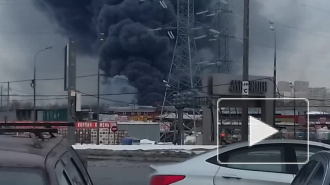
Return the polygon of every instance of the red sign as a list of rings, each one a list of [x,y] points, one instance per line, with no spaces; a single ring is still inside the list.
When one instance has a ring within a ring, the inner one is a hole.
[[[299,116],[298,118],[298,122],[299,124],[303,124],[303,125],[307,123],[306,117],[304,116]]]
[[[117,132],[118,131],[118,127],[116,126],[112,126],[111,129],[112,132]]]
[[[76,122],[76,128],[97,128],[97,122]],[[100,128],[112,128],[112,127],[117,125],[116,122],[100,122]]]
[[[222,132],[220,135],[220,137],[224,138],[225,137],[225,133]]]

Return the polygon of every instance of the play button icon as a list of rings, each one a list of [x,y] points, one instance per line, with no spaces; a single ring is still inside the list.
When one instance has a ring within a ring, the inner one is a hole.
[[[252,146],[269,137],[273,135],[278,132],[278,130],[257,119],[252,116],[249,116],[249,146]]]

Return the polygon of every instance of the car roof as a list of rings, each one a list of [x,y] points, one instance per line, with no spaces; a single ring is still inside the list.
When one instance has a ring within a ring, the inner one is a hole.
[[[309,142],[309,145],[318,146],[328,148],[330,149],[330,145],[324,143],[311,141],[301,140],[283,139],[266,139],[256,144],[256,145],[267,144],[308,144]],[[232,144],[228,145],[228,149],[231,148],[233,149],[236,148],[248,146],[248,142],[239,142]]]
[[[318,152],[314,155],[319,155],[324,157],[328,159],[330,162],[330,152],[328,151],[320,151]]]
[[[22,136],[0,135],[0,167],[37,167],[44,168],[45,159],[50,152],[54,148],[61,143],[63,139],[61,137],[57,138],[46,139],[40,142],[41,148],[36,147],[34,141],[27,136]]]

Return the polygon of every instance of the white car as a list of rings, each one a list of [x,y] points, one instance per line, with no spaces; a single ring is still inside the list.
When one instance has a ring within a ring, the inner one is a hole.
[[[151,165],[152,173],[150,176],[150,185],[289,185],[298,171],[304,164],[218,164],[217,149],[193,157],[183,162],[164,165]],[[223,162],[235,162],[250,163],[254,162],[293,163],[297,162],[302,163],[307,160],[307,141],[299,140],[265,140],[249,148],[248,142],[243,142],[232,144],[219,148],[219,159]],[[319,151],[326,150],[330,150],[330,145],[317,142],[309,142],[309,157]]]

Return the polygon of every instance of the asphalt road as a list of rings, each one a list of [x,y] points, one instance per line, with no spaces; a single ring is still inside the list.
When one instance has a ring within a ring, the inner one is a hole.
[[[104,161],[88,161],[88,170],[93,181],[95,185],[148,185],[148,180],[147,178],[150,173],[149,167],[150,163],[141,162],[137,162],[115,161],[106,160]]]

